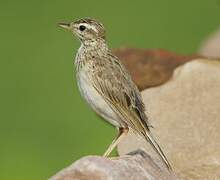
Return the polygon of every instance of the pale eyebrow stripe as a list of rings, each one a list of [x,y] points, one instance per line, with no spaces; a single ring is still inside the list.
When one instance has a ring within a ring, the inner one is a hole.
[[[94,31],[98,33],[98,30],[93,26],[89,24],[85,23],[81,23],[78,25],[84,25],[84,26],[94,30]]]

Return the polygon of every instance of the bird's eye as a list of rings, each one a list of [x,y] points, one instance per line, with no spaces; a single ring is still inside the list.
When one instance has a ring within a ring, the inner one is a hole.
[[[84,25],[80,25],[79,28],[80,31],[84,31],[86,28]]]

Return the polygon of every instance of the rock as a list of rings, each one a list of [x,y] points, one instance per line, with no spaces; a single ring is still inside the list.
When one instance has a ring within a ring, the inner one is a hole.
[[[220,30],[217,31],[212,34],[203,42],[201,47],[199,51],[199,54],[203,55],[207,57],[218,58],[220,58]]]
[[[91,156],[85,157],[77,161],[71,165],[55,175],[49,180],[177,180],[175,174],[168,172],[166,168],[161,165],[162,164],[158,165],[158,162],[154,162],[154,160],[144,152],[140,150],[128,155],[121,157],[115,158],[112,160],[107,158],[96,156]]]
[[[131,74],[135,83],[136,83],[140,90],[143,90],[147,88],[160,85],[164,83],[169,80],[172,76],[173,72],[175,68],[181,65],[198,57],[200,57],[196,55],[186,56],[181,56],[169,51],[159,49],[149,50],[130,48],[121,48],[113,51],[115,55],[119,57],[122,61]]]
[[[216,60],[209,60],[197,59],[182,66],[176,69],[171,80],[160,86],[142,91],[143,98],[146,105],[148,115],[153,126],[152,131],[171,163],[171,164],[178,175],[184,179],[211,179],[218,179],[220,176],[220,120],[220,62]],[[140,148],[144,148],[151,157],[155,156],[149,146],[142,139],[137,137],[131,132],[118,147],[118,151],[121,156],[127,153]]]

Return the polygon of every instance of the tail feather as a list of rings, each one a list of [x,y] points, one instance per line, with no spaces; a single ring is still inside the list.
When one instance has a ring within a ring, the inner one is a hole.
[[[159,156],[169,170],[172,170],[172,168],[168,160],[162,150],[158,144],[154,139],[150,132],[149,131],[144,134],[145,137],[149,142],[152,146],[153,148]]]

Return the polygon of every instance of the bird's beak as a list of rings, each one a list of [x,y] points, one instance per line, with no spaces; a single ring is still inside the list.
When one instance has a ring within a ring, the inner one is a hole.
[[[59,25],[58,26],[67,30],[70,30],[70,23],[66,23],[62,22],[57,24]]]

